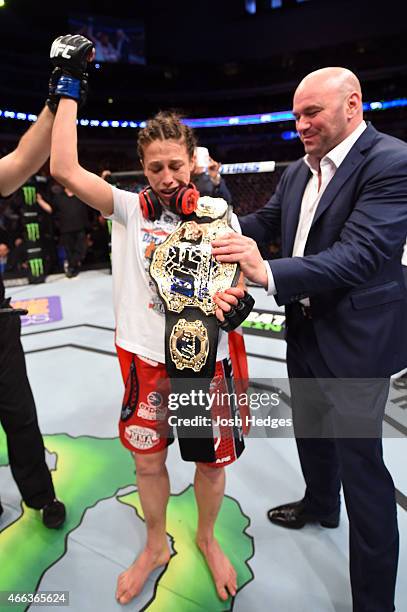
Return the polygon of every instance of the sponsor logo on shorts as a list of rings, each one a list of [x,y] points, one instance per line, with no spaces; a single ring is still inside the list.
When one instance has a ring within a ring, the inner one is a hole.
[[[137,415],[141,418],[152,421],[160,420],[164,420],[166,416],[167,412],[166,407],[162,405],[163,403],[163,399],[161,394],[157,392],[150,392],[147,398],[147,403],[140,402],[138,409]]]
[[[148,404],[153,406],[158,407],[162,405],[163,399],[161,394],[157,392],[150,392],[147,397],[147,400]]]
[[[218,458],[215,462],[217,464],[222,464],[230,461],[231,460],[231,456],[229,455],[227,456]]]
[[[132,425],[125,428],[125,437],[128,442],[135,448],[141,450],[147,450],[153,448],[159,443],[160,437],[153,429]]]

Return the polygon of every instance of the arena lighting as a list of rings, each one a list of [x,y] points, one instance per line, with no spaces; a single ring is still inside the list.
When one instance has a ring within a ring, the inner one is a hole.
[[[256,12],[257,7],[256,6],[256,0],[245,0],[245,6],[246,12],[248,12],[250,14],[255,14]]]
[[[299,137],[297,132],[293,131],[285,131],[281,133],[281,138],[284,140],[291,140],[295,139]]]
[[[219,170],[221,174],[231,174],[254,173],[265,173],[274,172],[276,167],[276,161],[261,161],[259,162],[243,162],[226,164],[222,164]]]
[[[291,111],[282,111],[251,115],[199,118],[183,119],[185,124],[196,129],[201,128],[229,127],[272,123],[277,122],[295,121]],[[122,120],[104,120],[81,118],[77,122],[80,126],[99,127],[128,128],[144,128],[146,125],[146,121]],[[380,111],[407,106],[407,98],[398,98],[392,100],[365,102],[363,105],[363,111]],[[33,122],[37,120],[37,115],[29,113],[0,109],[0,118]],[[281,137],[285,140],[289,140],[295,138],[295,132],[288,131],[282,133]]]
[[[272,113],[249,115],[206,118],[188,119],[183,120],[185,124],[193,128],[216,127],[221,127],[249,125],[269,123],[275,122],[290,121],[294,120],[294,118],[291,111],[281,111]]]
[[[5,6],[5,0],[0,0],[0,8],[6,7]]]

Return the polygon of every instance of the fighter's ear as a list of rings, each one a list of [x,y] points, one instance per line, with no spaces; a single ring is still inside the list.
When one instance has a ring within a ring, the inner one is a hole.
[[[141,159],[139,160],[141,165],[144,171],[144,164],[143,159],[139,158]]]

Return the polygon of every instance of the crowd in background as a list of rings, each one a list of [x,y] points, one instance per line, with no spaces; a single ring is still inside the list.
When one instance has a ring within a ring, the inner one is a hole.
[[[44,256],[45,274],[65,271],[67,276],[75,276],[82,264],[88,267],[108,266],[109,262],[109,234],[106,220],[99,214],[84,205],[70,203],[73,214],[66,214],[68,207],[63,200],[68,196],[59,184],[49,178],[37,184],[35,209],[38,214],[40,238]],[[23,215],[23,189],[20,189],[11,196],[0,200],[0,269],[5,278],[23,276],[27,273],[26,239]],[[69,239],[78,232],[83,237],[80,256],[75,270],[69,269]]]
[[[69,203],[64,204],[64,189],[50,177],[41,177],[36,187],[37,192],[35,208],[39,215],[40,233],[44,257],[45,274],[64,272],[69,277],[75,276],[81,268],[106,267],[110,265],[110,254],[109,249],[110,237],[106,220],[95,211],[84,205],[81,212],[78,204],[68,197]],[[20,189],[8,199],[0,199],[0,272],[7,278],[24,276],[27,272],[27,258],[23,217],[23,191]],[[273,173],[227,175],[222,181],[229,193],[228,200],[238,215],[247,214],[263,206],[274,189],[281,172],[277,170]],[[145,186],[144,178],[141,174],[120,180],[120,187],[138,192]],[[73,232],[82,232],[82,245],[77,247],[76,262],[70,266],[69,258]],[[262,245],[262,253],[269,259],[279,254],[279,245]],[[75,209],[74,220],[71,215],[67,218],[66,209]],[[215,192],[207,195],[217,196],[222,195]],[[107,167],[113,168],[113,163],[106,163]]]

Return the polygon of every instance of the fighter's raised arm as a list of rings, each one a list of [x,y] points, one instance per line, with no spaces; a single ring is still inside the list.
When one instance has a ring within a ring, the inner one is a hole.
[[[15,150],[0,160],[0,195],[7,196],[15,191],[46,162],[49,156],[51,139],[51,133],[54,116],[47,107],[42,111],[35,124],[24,134]]]
[[[51,174],[57,181],[69,189],[81,200],[106,215],[113,214],[113,201],[111,188],[105,181],[95,174],[88,171],[79,164],[77,150],[77,130],[76,126],[77,104],[75,100],[69,99],[61,99],[58,108],[52,133],[51,160]]]
[[[55,40],[51,50],[51,58],[56,68],[62,70],[55,93],[60,99],[52,133],[51,158],[51,173],[55,179],[66,187],[84,202],[106,215],[110,215],[113,211],[113,201],[111,189],[105,181],[96,175],[88,171],[79,164],[77,149],[77,132],[76,123],[78,102],[82,99],[81,84],[86,84],[86,76],[87,62],[91,59],[93,43],[80,35],[72,36],[68,35]]]

